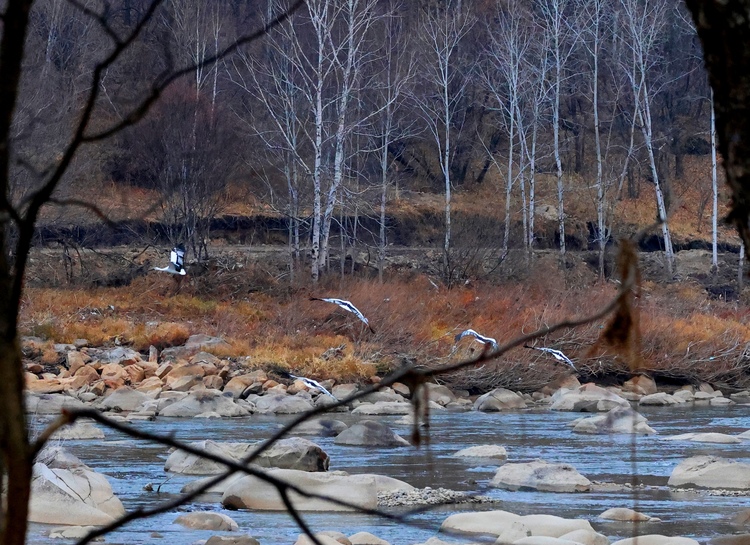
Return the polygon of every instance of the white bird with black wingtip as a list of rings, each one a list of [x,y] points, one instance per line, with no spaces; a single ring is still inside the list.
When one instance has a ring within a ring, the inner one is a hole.
[[[337,401],[339,400],[331,393],[321,384],[317,381],[306,377],[301,377],[285,371],[278,371],[279,374],[283,376],[294,380],[298,380],[304,383],[308,388],[315,389]]]
[[[467,329],[462,332],[458,334],[454,337],[454,341],[457,343],[463,338],[469,336],[484,344],[487,347],[493,348],[497,347],[497,341],[493,338],[484,336],[478,333],[472,329]]]
[[[369,323],[368,319],[364,316],[362,312],[353,305],[350,301],[334,298],[322,298],[310,297],[311,301],[317,300],[318,301],[322,301],[334,304],[349,312],[353,313],[354,315],[366,325],[374,335],[375,331]]]
[[[165,272],[176,275],[184,276],[187,274],[184,266],[185,246],[181,243],[172,249],[170,256],[170,264],[166,267],[154,267],[154,270]]]
[[[578,371],[574,364],[563,352],[559,350],[546,347],[536,347],[528,345],[523,346],[527,348],[536,350],[552,355],[556,360],[561,362],[571,367],[574,371]]]

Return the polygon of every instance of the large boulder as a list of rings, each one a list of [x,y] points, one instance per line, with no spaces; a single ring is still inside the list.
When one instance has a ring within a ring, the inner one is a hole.
[[[105,410],[126,411],[137,411],[146,403],[152,401],[151,397],[144,393],[133,389],[129,387],[123,387],[114,391],[99,402],[98,407]]]
[[[336,499],[362,508],[373,509],[377,507],[377,486],[375,477],[363,478],[335,473],[312,473],[295,470],[271,469],[266,472],[269,476],[291,484],[310,494],[320,495]],[[277,488],[259,477],[246,476],[239,479],[226,489],[222,496],[222,505],[231,509],[284,510],[287,509]],[[350,511],[354,509],[319,498],[303,496],[289,491],[289,498],[296,509],[302,511]]]
[[[114,494],[110,485],[105,476],[96,472],[62,449],[44,449],[38,457],[38,462],[34,464],[29,509],[29,521],[50,524],[74,525],[79,526],[108,524],[125,513],[123,505]]]
[[[193,417],[205,413],[216,413],[223,417],[233,417],[246,416],[250,414],[249,410],[235,402],[231,395],[227,397],[217,390],[198,390],[190,392],[183,398],[163,408],[159,407],[159,416],[168,417]]]
[[[425,383],[419,391],[419,395],[424,398],[425,396],[430,400],[442,406],[445,406],[457,400],[455,393],[446,386],[432,383]]]
[[[693,486],[705,488],[750,489],[750,464],[712,456],[696,456],[684,460],[677,465],[669,478],[668,485],[677,487],[682,486]]]
[[[657,387],[655,382],[652,378],[645,375],[638,375],[627,381],[623,384],[622,389],[624,391],[632,392],[636,394],[645,395],[649,395],[657,393]]]
[[[610,391],[600,387],[592,383],[587,383],[573,390],[561,389],[556,392],[552,397],[550,409],[558,411],[589,412],[607,412],[617,407],[630,407],[629,402],[622,397]]]
[[[522,516],[502,510],[495,511],[460,513],[452,515],[445,519],[441,525],[441,530],[453,533],[472,535],[484,535],[498,537],[498,542],[503,543],[525,537],[536,536],[559,537],[578,530],[583,530],[593,532],[593,529],[588,521],[581,519],[567,519],[550,515],[530,515]]]
[[[648,419],[629,407],[617,406],[604,415],[598,415],[577,420],[573,427],[573,431],[577,433],[607,434],[618,433],[655,434],[655,430],[649,426]]]
[[[365,420],[350,427],[342,432],[333,440],[336,445],[359,446],[395,447],[408,446],[411,444],[395,433],[386,425],[380,422],[368,420]]]
[[[279,440],[272,447],[265,451],[254,460],[254,464],[264,467],[276,467],[306,471],[327,471],[330,459],[327,453],[320,447],[307,439],[293,437]],[[221,473],[226,469],[224,465],[180,450],[176,450],[170,454],[165,463],[165,471],[184,474],[196,475],[208,475]],[[206,440],[189,445],[211,454],[224,457],[235,462],[239,462],[251,454],[260,443],[222,443]]]
[[[313,404],[309,399],[302,396],[281,394],[268,394],[258,398],[255,402],[255,411],[260,414],[295,414],[305,412],[313,409]]]
[[[477,398],[473,406],[474,410],[485,412],[493,412],[525,408],[527,405],[525,400],[518,394],[504,388],[497,388]]]
[[[45,393],[39,394],[27,393],[25,396],[26,413],[40,415],[59,414],[63,408],[70,409],[82,409],[88,407],[83,402],[67,394],[51,393]]]
[[[556,492],[583,492],[591,489],[591,482],[577,471],[574,467],[568,464],[557,464],[538,459],[531,462],[506,464],[500,467],[491,481],[491,485],[512,490],[527,489]]]

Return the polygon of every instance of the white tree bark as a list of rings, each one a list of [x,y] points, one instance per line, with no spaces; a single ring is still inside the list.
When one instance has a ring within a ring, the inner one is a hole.
[[[667,7],[664,0],[621,0],[631,49],[634,69],[625,71],[631,78],[631,84],[635,100],[635,110],[634,115],[640,127],[646,149],[657,202],[657,214],[661,223],[662,237],[664,242],[667,271],[670,277],[674,275],[675,259],[668,222],[668,213],[656,163],[651,108],[652,97],[648,83],[649,74],[657,52],[656,49],[664,31]]]
[[[439,8],[428,8],[422,23],[422,29],[427,51],[423,62],[423,69],[426,87],[430,87],[429,96],[418,98],[418,103],[437,148],[441,172],[444,179],[444,206],[445,228],[443,246],[443,263],[446,276],[450,278],[451,222],[451,197],[452,127],[456,111],[456,107],[469,80],[454,65],[460,43],[473,26],[474,20],[464,12],[460,2],[444,0]]]

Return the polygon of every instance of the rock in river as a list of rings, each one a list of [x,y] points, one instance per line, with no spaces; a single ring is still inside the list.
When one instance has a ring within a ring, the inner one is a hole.
[[[577,420],[573,428],[573,432],[580,433],[604,434],[617,433],[654,434],[657,432],[648,425],[648,420],[643,416],[629,407],[625,407],[617,406],[604,415],[598,415]]]
[[[244,407],[235,402],[231,395],[225,396],[221,391],[215,390],[199,390],[189,392],[187,396],[161,409],[158,416],[169,417],[194,417],[201,414],[212,412],[217,413],[223,417],[233,417],[246,416],[251,413]]]
[[[589,522],[582,519],[566,519],[551,515],[530,515],[522,516],[501,510],[481,512],[459,513],[450,516],[444,520],[441,526],[441,530],[462,534],[499,536],[504,539],[497,541],[505,543],[512,539],[514,541],[523,537],[537,536],[558,537],[579,530],[594,532]]]
[[[557,464],[538,459],[531,462],[505,464],[498,469],[491,482],[492,486],[513,490],[526,489],[555,492],[582,492],[591,490],[591,482],[577,471],[574,467],[568,464]]]
[[[750,464],[713,456],[696,456],[684,460],[677,465],[669,478],[668,485],[673,486],[694,486],[706,488],[750,489]]]
[[[304,438],[291,437],[280,440],[254,460],[254,464],[265,467],[276,467],[306,471],[327,471],[329,464],[329,456],[320,446]],[[174,450],[166,460],[164,470],[170,472],[194,475],[208,475],[221,473],[226,468],[222,464],[179,450]],[[206,440],[198,442],[191,443],[190,446],[204,450],[209,453],[227,458],[235,462],[239,462],[257,448],[260,443],[231,443]]]
[[[312,473],[294,470],[272,469],[267,471],[268,475],[297,486],[308,493],[326,496],[364,508],[373,509],[377,507],[377,483],[374,477],[363,478],[335,473]],[[222,496],[222,503],[225,507],[233,509],[282,510],[286,508],[276,487],[257,477],[245,476],[229,486]],[[303,496],[290,491],[290,498],[296,509],[303,511],[349,511],[353,509],[318,498]]]
[[[39,461],[34,465],[32,481],[32,492],[30,504],[29,521],[50,524],[77,525],[105,525],[125,513],[122,503],[114,494],[110,485],[105,476],[92,470],[61,448],[43,450],[38,457]]]
[[[177,517],[173,522],[191,529],[221,531],[236,531],[239,527],[237,523],[230,517],[224,514],[205,511],[200,511],[183,514]]]
[[[409,442],[404,439],[391,430],[388,426],[380,422],[368,420],[365,420],[352,426],[341,433],[334,439],[334,443],[339,445],[362,446],[374,446],[391,447],[410,446]]]

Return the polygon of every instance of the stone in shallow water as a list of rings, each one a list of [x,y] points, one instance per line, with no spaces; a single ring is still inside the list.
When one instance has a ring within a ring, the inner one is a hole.
[[[338,445],[361,446],[374,446],[395,447],[410,446],[409,442],[404,439],[391,430],[388,426],[380,422],[370,420],[366,420],[353,425],[341,433],[334,439],[334,443]]]
[[[574,467],[568,464],[551,463],[539,459],[531,462],[507,464],[500,467],[491,481],[492,486],[513,490],[526,489],[555,492],[582,492],[591,490],[591,482],[577,471]]]
[[[684,460],[675,467],[668,481],[668,486],[695,486],[705,488],[750,489],[750,464],[713,456],[696,456]]]
[[[667,536],[656,534],[651,534],[618,540],[610,545],[699,545],[699,542],[693,539],[679,536]]]
[[[472,457],[489,458],[503,460],[507,459],[507,451],[504,446],[494,445],[477,445],[460,450],[453,454],[453,456],[460,457]]]
[[[605,520],[632,522],[660,522],[661,519],[644,514],[628,508],[611,508],[600,514],[599,517]]]
[[[193,512],[184,514],[177,517],[173,522],[191,529],[221,531],[236,531],[239,527],[235,521],[230,517],[222,513],[218,513],[203,511],[201,512]]]

